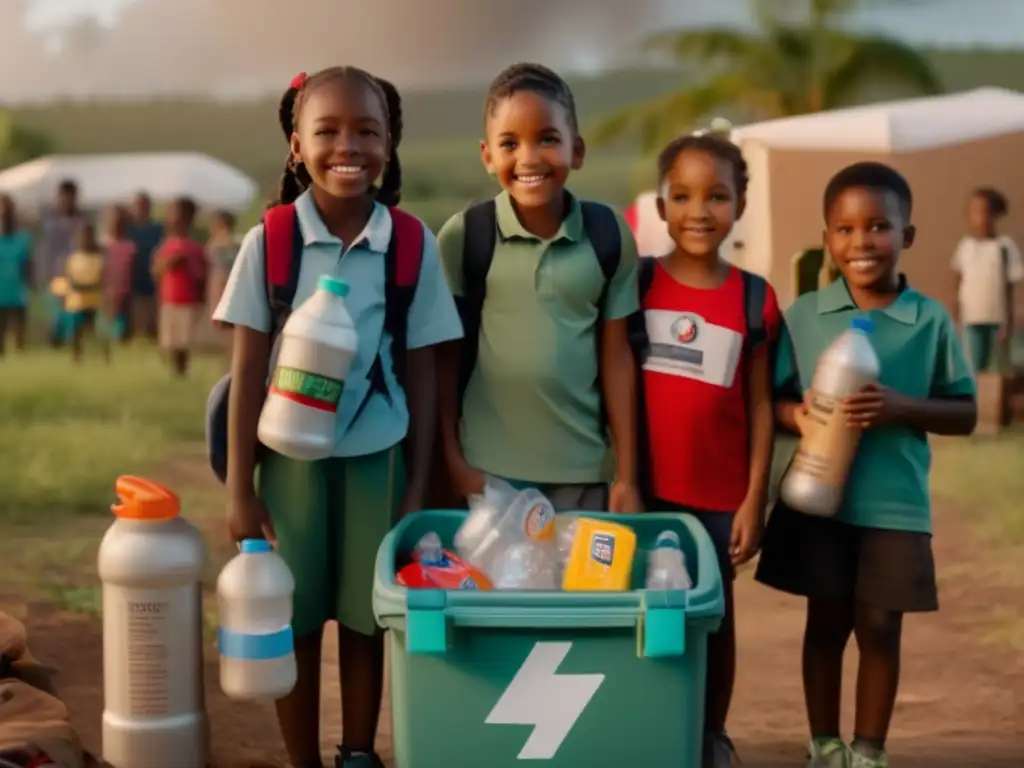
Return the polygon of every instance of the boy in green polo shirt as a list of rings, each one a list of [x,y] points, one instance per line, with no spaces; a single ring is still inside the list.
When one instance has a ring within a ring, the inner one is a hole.
[[[536,64],[516,64],[499,74],[490,87],[485,108],[485,138],[481,144],[482,162],[504,189],[493,202],[493,222],[486,226],[494,241],[483,260],[490,265],[479,284],[467,279],[464,245],[472,234],[466,211],[455,216],[440,231],[438,240],[447,278],[463,317],[468,339],[447,345],[439,359],[441,429],[445,460],[457,497],[481,493],[486,473],[544,491],[557,509],[640,511],[634,468],[636,407],[635,370],[626,332],[627,317],[638,309],[635,242],[623,218],[602,207],[597,211],[611,226],[601,242],[591,242],[592,229],[584,222],[597,205],[579,201],[564,189],[570,172],[581,168],[586,148],[579,134],[573,97],[566,83],[553,71]],[[617,463],[610,489],[605,471],[608,448],[604,419],[611,432]],[[607,269],[599,256],[615,241],[614,266]],[[478,322],[469,322],[470,306],[479,308]],[[470,344],[477,344],[475,361],[465,355]]]
[[[769,519],[756,578],[769,586],[809,598],[803,653],[804,687],[811,734],[810,768],[886,768],[885,746],[898,686],[903,613],[937,610],[937,592],[932,554],[928,475],[931,458],[926,434],[969,435],[977,419],[974,382],[952,321],[941,304],[915,291],[896,270],[900,251],[912,245],[911,190],[899,172],[879,163],[857,163],[837,173],[824,194],[825,243],[843,277],[827,287],[801,296],[786,313],[787,329],[780,342],[776,367],[777,417],[782,425],[799,433],[807,409],[803,403],[818,357],[857,315],[870,315],[875,327],[871,340],[881,362],[880,382],[843,401],[849,424],[865,429],[846,487],[843,503],[837,518],[815,518],[777,504]],[[847,746],[840,736],[840,696],[844,651],[852,632],[861,651],[853,745]]]

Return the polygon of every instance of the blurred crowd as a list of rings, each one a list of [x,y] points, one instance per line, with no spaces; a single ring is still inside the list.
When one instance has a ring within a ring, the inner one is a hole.
[[[135,340],[156,342],[176,375],[185,376],[195,346],[226,346],[209,317],[222,292],[239,247],[233,213],[218,210],[209,217],[207,236],[197,234],[197,204],[186,196],[170,202],[159,219],[154,216],[150,196],[142,190],[132,200],[98,212],[87,212],[80,207],[78,184],[69,178],[58,185],[54,206],[41,214],[38,228],[29,228],[10,197],[0,195],[0,355],[4,355],[9,341],[19,350],[27,347],[33,321],[44,323],[49,344],[54,348],[69,347],[74,360],[81,360],[87,349],[96,349],[109,360],[113,344]]]

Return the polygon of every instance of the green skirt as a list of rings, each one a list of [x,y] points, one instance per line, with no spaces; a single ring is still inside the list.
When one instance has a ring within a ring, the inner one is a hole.
[[[371,606],[376,554],[382,540],[396,522],[406,476],[399,445],[367,456],[328,459],[314,462],[295,460],[270,452],[260,462],[257,479],[260,494],[271,515],[276,533],[278,550],[295,577],[293,628],[298,637],[318,630],[331,618],[352,630],[368,635],[378,631]]]

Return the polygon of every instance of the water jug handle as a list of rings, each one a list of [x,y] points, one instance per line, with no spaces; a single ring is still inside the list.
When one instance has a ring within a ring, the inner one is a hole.
[[[180,513],[180,501],[176,494],[163,485],[140,477],[128,475],[119,477],[114,487],[119,502],[111,506],[113,514],[119,518],[139,520],[170,520]]]

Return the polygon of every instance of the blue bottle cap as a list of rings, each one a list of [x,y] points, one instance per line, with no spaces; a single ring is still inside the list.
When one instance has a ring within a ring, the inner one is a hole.
[[[852,319],[850,326],[852,330],[859,331],[866,334],[869,334],[873,332],[874,326],[873,320],[867,316],[863,316]]]
[[[266,553],[273,550],[269,542],[263,539],[243,539],[240,544],[240,551],[245,554],[253,554]]]
[[[681,543],[679,535],[675,531],[667,530],[659,534],[656,540],[655,548],[662,549],[681,549]]]
[[[328,292],[335,296],[344,297],[348,295],[350,288],[349,284],[342,280],[326,275],[322,275],[318,281],[318,288]]]

